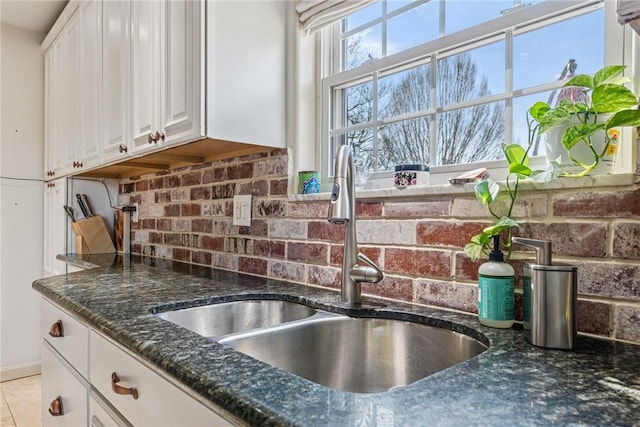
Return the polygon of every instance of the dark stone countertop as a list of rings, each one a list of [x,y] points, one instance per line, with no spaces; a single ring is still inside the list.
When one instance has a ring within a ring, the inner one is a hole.
[[[329,290],[156,259],[109,254],[96,256],[69,255],[59,258],[77,265],[97,268],[35,281],[32,288],[83,320],[91,327],[112,338],[148,364],[185,385],[195,395],[214,404],[250,425],[350,426],[499,425],[640,425],[640,346],[579,336],[577,349],[573,351],[540,349],[528,344],[521,329],[496,330],[482,326],[473,316],[421,306],[385,301],[385,308],[351,313],[355,315],[404,319],[450,328],[489,342],[489,349],[477,357],[403,387],[386,392],[366,394],[339,391],[316,384],[266,364],[158,318],[151,313],[155,307],[180,307],[255,297],[284,298],[341,313],[338,293]]]

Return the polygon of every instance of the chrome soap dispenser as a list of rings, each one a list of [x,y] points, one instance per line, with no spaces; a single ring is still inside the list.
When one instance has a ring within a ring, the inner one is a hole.
[[[529,246],[536,250],[536,263],[525,263],[523,275],[524,279],[524,305],[523,324],[527,340],[535,346],[558,349],[575,349],[577,332],[577,266],[561,264],[553,265],[552,260],[551,242],[542,240],[513,237],[513,243]]]

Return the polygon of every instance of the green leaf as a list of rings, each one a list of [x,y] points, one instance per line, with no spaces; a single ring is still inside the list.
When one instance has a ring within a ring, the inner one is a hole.
[[[481,255],[484,248],[484,245],[480,245],[475,243],[468,243],[464,248],[464,252],[470,257],[472,261],[476,261]]]
[[[490,179],[485,179],[475,184],[474,188],[476,197],[483,205],[487,205],[493,202],[497,198],[500,188],[497,183]]]
[[[628,126],[640,126],[640,110],[623,110],[616,113],[608,119],[605,125],[605,129],[610,129],[615,127]]]
[[[566,150],[569,150],[579,142],[583,141],[588,144],[589,142],[589,137],[597,132],[604,131],[605,124],[601,123],[589,123],[585,124],[582,124],[569,127],[562,136],[562,143]]]
[[[539,101],[534,104],[534,105],[530,107],[529,112],[530,116],[535,120],[539,122],[540,122],[542,118],[551,108],[547,103]]]
[[[615,112],[623,109],[627,109],[638,105],[638,100],[631,90],[625,87],[611,84],[603,84],[594,89],[591,101],[592,105],[591,110],[598,113],[604,113]]]
[[[559,108],[552,109],[548,111],[544,115],[539,121],[540,125],[539,129],[539,133],[542,134],[550,129],[569,123],[570,112],[565,108],[557,107]]]
[[[509,217],[503,216],[493,225],[484,229],[482,234],[488,235],[489,237],[497,234],[503,231],[513,227],[519,227],[519,223]]]
[[[592,89],[595,87],[594,80],[591,76],[585,74],[581,74],[575,76],[568,81],[564,85],[565,87],[572,86],[583,87],[587,87]]]
[[[612,83],[614,79],[617,80],[620,80],[616,78],[623,73],[626,66],[618,65],[613,65],[609,66],[605,66],[593,75],[594,88],[604,83]]]
[[[519,164],[510,164],[509,167],[509,172],[513,174],[516,174],[528,177],[532,175],[532,170],[527,166]]]
[[[519,164],[528,165],[528,158],[525,148],[518,144],[508,144],[503,147],[504,154],[509,164],[511,165],[515,163]]]

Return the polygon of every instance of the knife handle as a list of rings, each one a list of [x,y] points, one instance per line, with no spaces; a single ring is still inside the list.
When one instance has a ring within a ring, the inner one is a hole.
[[[85,218],[88,218],[89,216],[88,212],[83,200],[82,199],[81,195],[78,193],[76,196],[80,209],[82,212]]]

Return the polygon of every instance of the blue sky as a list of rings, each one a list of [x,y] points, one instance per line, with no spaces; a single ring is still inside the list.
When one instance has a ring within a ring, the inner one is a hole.
[[[593,73],[602,67],[604,58],[604,34],[603,30],[604,12],[601,8],[595,12],[580,16],[567,21],[517,36],[514,40],[514,56],[513,61],[514,89],[526,88],[556,80],[568,59],[575,59],[578,65],[577,73]],[[432,0],[388,22],[388,53],[394,53],[432,39],[438,35],[438,12],[439,2]],[[501,11],[513,6],[513,0],[490,1],[454,0],[446,3],[446,32],[451,33],[500,16]],[[487,78],[492,93],[503,93],[505,89],[505,42],[499,42],[469,52],[479,68],[481,76]],[[514,140],[525,143],[527,134],[525,118],[526,109],[535,102],[540,100],[547,101],[549,93],[540,93],[535,95],[514,99]],[[351,16],[348,21],[348,30],[357,27],[381,14],[381,3],[376,3]],[[381,31],[379,26],[363,33],[365,46],[376,58],[381,54]],[[393,0],[388,3],[389,10],[394,10],[411,2]],[[539,1],[523,1],[523,3],[538,3]]]

